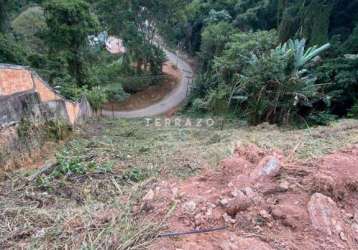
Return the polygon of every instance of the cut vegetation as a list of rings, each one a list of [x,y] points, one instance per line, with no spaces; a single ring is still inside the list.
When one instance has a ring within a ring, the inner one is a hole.
[[[236,144],[245,145],[254,144],[266,150],[282,150],[283,154],[290,159],[310,160],[346,147],[358,143],[358,123],[352,119],[335,123],[328,127],[309,128],[302,130],[288,130],[269,125],[250,127],[239,125],[237,121],[228,122],[222,126],[220,122],[213,128],[195,128],[155,127],[153,123],[148,127],[145,120],[121,120],[100,121],[83,127],[56,155],[56,164],[48,171],[22,169],[13,173],[8,173],[6,179],[1,183],[0,196],[0,244],[1,248],[34,248],[38,249],[59,248],[77,249],[81,248],[96,249],[143,249],[151,245],[159,233],[166,231],[168,220],[178,209],[174,202],[161,208],[167,212],[161,217],[152,221],[145,211],[152,211],[145,201],[151,198],[150,190],[155,186],[169,179],[180,181],[201,174],[204,169],[216,169],[219,162],[232,154]]]

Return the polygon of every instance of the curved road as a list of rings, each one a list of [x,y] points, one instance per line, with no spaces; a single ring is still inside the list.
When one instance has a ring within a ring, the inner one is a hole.
[[[102,110],[102,114],[107,117],[128,118],[137,118],[150,117],[160,115],[165,113],[177,107],[185,100],[190,89],[190,85],[193,75],[193,71],[191,67],[183,60],[175,54],[165,49],[164,50],[168,59],[172,64],[177,65],[182,74],[182,78],[180,82],[177,87],[170,92],[164,99],[157,103],[142,109],[135,110],[131,111],[116,111]]]

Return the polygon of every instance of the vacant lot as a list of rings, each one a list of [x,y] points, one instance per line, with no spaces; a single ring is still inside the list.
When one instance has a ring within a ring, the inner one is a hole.
[[[236,121],[224,122],[217,121],[213,128],[203,128],[147,125],[145,120],[119,120],[95,121],[78,130],[73,138],[64,145],[60,151],[48,155],[48,159],[56,159],[47,163],[45,171],[24,168],[12,173],[8,173],[6,179],[0,185],[0,248],[23,248],[46,249],[50,248],[91,249],[142,249],[151,245],[159,233],[167,229],[167,219],[173,215],[177,208],[175,203],[169,204],[160,220],[151,220],[146,212],[151,210],[144,201],[152,199],[150,190],[162,181],[171,179],[180,182],[192,176],[199,175],[203,170],[216,169],[219,162],[232,154],[237,144],[243,145],[254,144],[264,150],[273,150],[281,152],[288,160],[307,161],[350,146],[358,143],[358,122],[353,120],[344,120],[325,127],[309,128],[302,130],[282,129],[269,125],[262,125],[258,127],[247,127]]]

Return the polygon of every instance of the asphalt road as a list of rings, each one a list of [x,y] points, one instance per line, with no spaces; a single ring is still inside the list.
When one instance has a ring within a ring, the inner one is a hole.
[[[179,106],[183,103],[189,93],[193,75],[193,71],[189,64],[175,54],[165,49],[164,50],[168,59],[172,64],[177,65],[182,74],[182,78],[180,82],[177,87],[170,92],[164,99],[157,103],[149,106],[145,108],[131,111],[118,111],[102,110],[102,115],[107,117],[126,118],[136,118],[151,117],[160,115],[165,113]]]

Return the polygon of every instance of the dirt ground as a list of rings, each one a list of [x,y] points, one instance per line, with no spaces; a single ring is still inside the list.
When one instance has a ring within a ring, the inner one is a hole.
[[[167,231],[172,232],[186,232],[227,227],[218,232],[204,233],[158,240],[150,249],[221,249],[225,250],[256,249],[358,249],[358,145],[348,149],[334,153],[314,161],[304,162],[288,161],[281,152],[263,150],[254,145],[241,145],[236,148],[233,156],[222,161],[219,168],[215,170],[204,169],[201,175],[190,178],[182,183],[174,180],[163,181],[146,194],[152,199],[144,199],[146,209],[150,208],[149,214],[158,219],[163,217],[167,207],[174,202],[177,208],[175,213],[169,218]]]
[[[236,120],[220,124],[219,120],[214,127],[207,128],[164,126],[159,127],[142,120],[115,119],[95,121],[81,128],[60,150],[48,153],[48,157],[56,155],[57,163],[54,167],[42,172],[38,169],[23,168],[6,174],[6,178],[0,182],[0,249],[9,249],[185,249],[357,249],[358,229],[358,120],[342,120],[325,127],[301,129],[281,128],[266,124],[255,127],[248,127]]]

